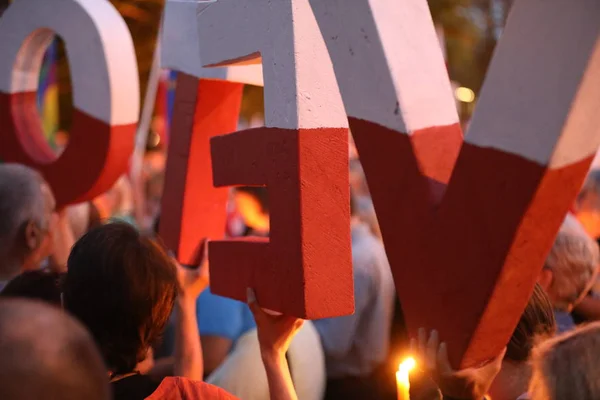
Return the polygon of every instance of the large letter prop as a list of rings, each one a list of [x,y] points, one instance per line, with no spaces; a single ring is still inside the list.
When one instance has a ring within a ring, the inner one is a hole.
[[[247,130],[213,138],[211,144],[214,186],[267,185],[271,207],[271,235],[269,240],[214,241],[210,243],[211,291],[245,301],[247,287],[255,288],[261,306],[290,315],[306,318],[319,318],[350,314],[354,307],[349,225],[348,138],[347,121],[329,57],[308,0],[218,0],[199,14],[200,54],[204,66],[219,66],[258,62],[261,56],[265,86],[265,111],[266,127]]]
[[[205,8],[206,4],[175,2],[167,2],[164,11],[161,63],[162,67],[179,71],[175,96],[174,115],[168,156],[160,226],[160,234],[168,248],[172,249],[181,263],[195,266],[199,260],[198,247],[204,238],[223,239],[226,225],[226,206],[228,198],[228,188],[217,188],[213,187],[210,148],[210,138],[236,131],[238,122],[244,83],[262,86],[262,71],[259,65],[217,68],[202,68],[199,52],[198,24],[196,15]]]
[[[538,274],[562,220],[578,190],[599,143],[600,107],[600,57],[598,46],[600,3],[594,0],[517,0],[491,65],[469,133],[463,144],[448,84],[426,1],[372,0],[361,2],[338,0],[310,0],[327,43],[359,153],[366,172],[400,299],[412,334],[420,327],[439,329],[442,339],[450,344],[450,358],[455,366],[472,366],[493,357],[506,345],[531,293]]]
[[[12,3],[0,19],[0,156],[4,161],[22,163],[37,169],[43,174],[53,189],[59,206],[91,199],[109,189],[120,175],[126,171],[133,148],[135,131],[139,110],[139,86],[136,60],[132,39],[125,23],[119,14],[109,2],[104,0],[19,0]],[[55,32],[64,40],[69,58],[74,97],[73,123],[68,146],[58,158],[44,139],[38,114],[36,94],[43,55]]]

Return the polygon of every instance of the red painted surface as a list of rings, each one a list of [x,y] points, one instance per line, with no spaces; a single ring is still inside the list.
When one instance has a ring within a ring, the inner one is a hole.
[[[247,287],[255,289],[261,307],[303,318],[313,319],[351,314],[354,308],[352,267],[350,247],[348,165],[348,132],[346,128],[297,129],[256,128],[214,138],[211,142],[213,161],[214,182],[216,186],[249,185],[268,186],[271,224],[270,240],[257,239],[214,241],[209,244],[211,283],[211,292],[245,301]]]
[[[557,170],[551,170],[518,156],[489,148],[481,148],[465,143],[461,146],[460,131],[455,126],[413,133],[413,138],[368,122],[351,119],[351,127],[373,198],[392,271],[409,329],[414,336],[419,327],[439,329],[441,337],[449,344],[451,362],[456,366],[472,366],[494,357],[507,343],[527,302],[538,274],[564,216],[580,187],[593,157]],[[449,140],[439,140],[444,133]]]
[[[73,121],[68,144],[63,153],[57,157],[44,138],[37,109],[36,92],[11,94],[0,93],[0,120],[2,124],[0,131],[0,158],[7,162],[22,163],[40,171],[53,189],[58,207],[90,200],[108,190],[120,176],[126,172],[130,156],[133,150],[136,124],[112,126],[76,109],[73,110]]]
[[[202,80],[180,72],[178,75],[171,136],[166,168],[166,176],[160,226],[160,234],[167,247],[175,252],[179,262],[189,265],[196,265],[199,258],[198,246],[203,238],[220,239],[224,237],[226,225],[226,207],[228,196],[228,188],[214,188],[212,180],[212,171],[210,149],[210,138],[236,131],[240,111],[243,88],[243,84],[223,81]]]
[[[497,354],[510,337],[528,301],[535,282],[572,201],[580,190],[592,160],[592,156],[570,165],[556,169],[544,169],[535,181],[535,164],[498,151],[492,155],[490,150],[472,147],[465,149],[465,159],[473,171],[459,174],[462,178],[456,187],[467,191],[465,185],[475,176],[483,177],[485,183],[477,187],[477,194],[464,202],[474,207],[484,195],[486,206],[481,209],[485,216],[473,214],[469,222],[474,226],[483,227],[478,230],[465,226],[471,238],[479,236],[478,243],[456,235],[446,244],[451,246],[454,240],[463,240],[457,244],[466,250],[479,243],[483,246],[486,242],[483,236],[493,226],[500,237],[508,237],[505,253],[503,261],[497,261],[497,277],[485,309],[464,353],[462,365],[473,365],[480,360],[487,359]],[[472,258],[463,262],[482,264],[491,257],[477,251]],[[472,268],[478,272],[469,276],[472,287],[477,280],[487,280],[488,276],[480,269]],[[527,195],[518,193],[527,191],[524,186],[530,182],[532,190]],[[500,177],[500,171],[495,171],[494,165],[503,167],[504,177]],[[458,203],[456,197],[448,200],[450,205]],[[455,206],[455,220],[460,210]],[[442,230],[451,232],[447,224]],[[454,358],[458,359],[459,352],[455,351]],[[476,218],[483,218],[476,226]],[[513,216],[520,212],[519,219]],[[479,166],[484,167],[482,172]]]

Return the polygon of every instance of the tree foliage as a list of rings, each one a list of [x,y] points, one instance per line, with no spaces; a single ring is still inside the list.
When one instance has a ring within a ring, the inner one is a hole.
[[[505,21],[507,12],[513,0],[428,0],[433,19],[437,26],[443,27],[446,43],[448,68],[451,79],[478,92],[482,84],[497,39],[498,33]],[[134,41],[138,64],[142,99],[146,87],[152,63],[161,16],[165,0],[110,0],[126,21]],[[71,93],[68,65],[63,47],[59,52],[59,71],[61,127],[66,128],[70,125]],[[247,115],[263,111],[262,90],[248,88],[242,112]],[[10,1],[0,0],[0,9]]]

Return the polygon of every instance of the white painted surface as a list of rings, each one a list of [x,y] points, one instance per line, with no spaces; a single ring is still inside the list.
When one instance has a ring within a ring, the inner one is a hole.
[[[513,7],[506,27],[491,64],[466,140],[478,146],[491,147],[522,156],[543,165],[557,168],[574,163],[594,154],[600,142],[600,49],[598,43],[600,28],[600,3],[596,0],[517,0]]]
[[[231,65],[250,56],[255,59],[262,55],[263,75],[265,86],[265,126],[293,129],[300,128],[347,127],[347,119],[329,56],[308,0],[218,0],[202,10],[198,15],[201,58],[204,66]]]
[[[139,116],[139,82],[136,58],[132,39],[125,22],[110,2],[102,0],[17,0],[7,9],[0,20],[0,91],[7,93],[16,93],[36,90],[42,58],[47,45],[52,38],[50,30],[54,31],[65,41],[69,60],[75,108],[111,125],[117,125],[135,123]]]
[[[313,9],[333,60],[337,78],[348,115],[371,121],[401,132],[408,132],[429,127],[453,124],[459,121],[442,51],[426,0],[310,0]]]
[[[600,150],[598,151],[597,151],[591,165],[590,170],[599,169],[600,169]]]
[[[206,7],[207,3],[202,3],[167,1],[165,7],[162,34],[161,67],[181,71],[187,74],[202,78],[217,79],[254,85],[263,86],[262,67],[258,64],[245,66],[212,68],[203,68],[200,58],[200,41],[197,15]]]

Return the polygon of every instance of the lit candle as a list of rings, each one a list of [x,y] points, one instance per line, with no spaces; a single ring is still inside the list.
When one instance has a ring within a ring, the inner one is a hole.
[[[410,395],[409,391],[410,387],[409,376],[410,371],[413,370],[416,364],[414,358],[410,357],[399,364],[398,371],[396,372],[396,376],[397,390],[398,400],[410,400]]]

